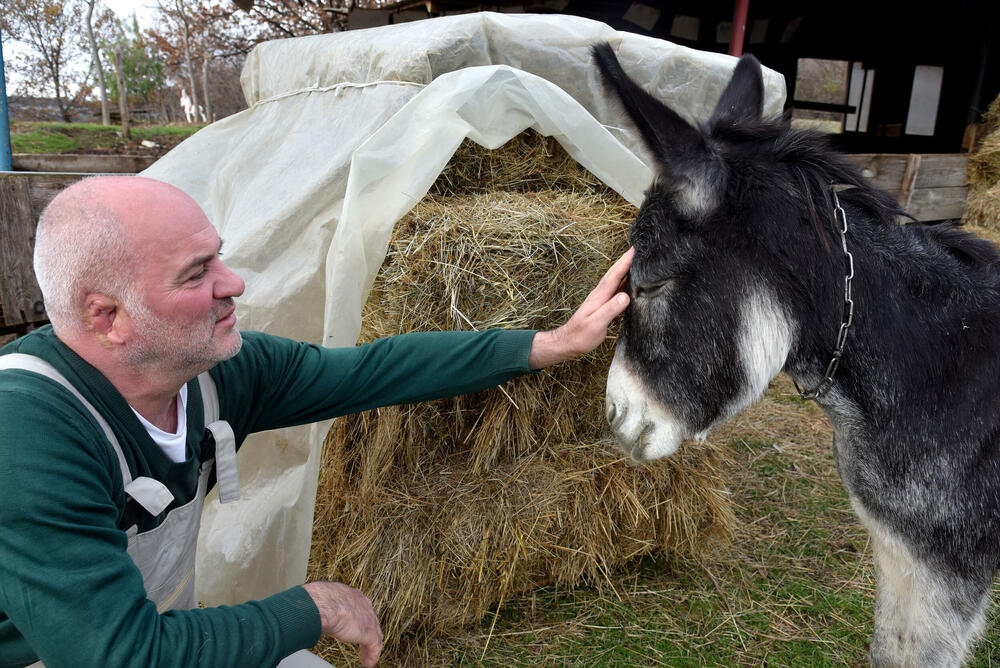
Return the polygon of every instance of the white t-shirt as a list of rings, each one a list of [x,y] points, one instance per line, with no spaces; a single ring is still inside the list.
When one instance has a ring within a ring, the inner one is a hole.
[[[186,457],[186,413],[187,385],[181,387],[176,403],[177,411],[177,433],[170,433],[162,430],[151,423],[136,411],[132,409],[155,443],[160,447],[170,460],[176,463],[184,461]]]

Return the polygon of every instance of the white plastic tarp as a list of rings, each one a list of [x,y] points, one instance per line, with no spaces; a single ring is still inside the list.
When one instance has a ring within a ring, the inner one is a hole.
[[[249,109],[204,128],[142,173],[179,186],[199,202],[225,239],[225,262],[246,280],[247,290],[238,303],[239,326],[331,346],[354,345],[359,334],[361,309],[385,254],[394,223],[423,197],[464,137],[494,149],[529,127],[556,138],[578,162],[636,205],[652,176],[644,149],[616,101],[606,95],[590,56],[590,45],[606,40],[613,46],[625,70],[644,88],[689,120],[706,119],[731,74],[735,58],[696,51],[656,39],[616,31],[601,23],[569,16],[480,13],[262,44],[250,54],[241,78]],[[321,446],[328,423],[251,436],[238,454],[243,500],[225,506],[206,504],[198,557],[198,599],[211,606],[258,598],[305,581]],[[786,94],[782,76],[765,69],[765,113],[779,114]]]

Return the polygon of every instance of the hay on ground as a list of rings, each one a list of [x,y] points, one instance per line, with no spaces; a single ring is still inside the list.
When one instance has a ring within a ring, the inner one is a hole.
[[[603,414],[605,377],[614,347],[612,340],[584,358],[508,382],[503,387],[457,398],[371,411],[336,421],[324,448],[309,577],[345,581],[372,596],[391,651],[403,636],[442,634],[476,622],[517,593],[552,582],[570,586],[584,576],[599,579],[632,558],[657,551],[696,553],[714,538],[729,537],[734,521],[722,474],[722,453],[709,445],[686,447],[675,458],[640,467],[626,462],[609,440]],[[565,321],[627,245],[625,232],[636,211],[571,160],[554,141],[526,132],[494,153],[464,144],[423,202],[399,222],[363,314],[362,341],[413,330],[551,328]]]

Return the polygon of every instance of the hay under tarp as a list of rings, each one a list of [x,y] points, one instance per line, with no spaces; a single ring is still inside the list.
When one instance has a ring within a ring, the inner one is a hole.
[[[967,197],[965,221],[971,224],[994,229],[1000,229],[1000,96],[989,107],[982,117],[984,137],[970,156],[968,166],[969,190]]]
[[[629,464],[609,440],[604,415],[604,386],[614,344],[611,340],[585,358],[510,381],[500,388],[451,399],[377,410],[336,420],[323,451],[309,578],[344,581],[372,597],[392,653],[403,637],[426,637],[475,623],[517,593],[551,582],[571,586],[585,575],[596,580],[634,557],[658,551],[696,553],[713,539],[729,537],[734,522],[722,473],[722,453],[708,445],[685,447],[673,458],[642,467]],[[545,329],[562,324],[626,247],[627,228],[636,210],[580,167],[554,141],[526,131],[495,152],[464,143],[425,198],[398,224],[364,312],[361,341],[416,330],[511,328]]]

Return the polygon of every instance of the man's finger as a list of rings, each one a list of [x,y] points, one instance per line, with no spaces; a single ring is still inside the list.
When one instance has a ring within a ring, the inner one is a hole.
[[[606,274],[617,284],[624,280],[630,268],[635,251],[634,247],[630,247],[612,266]]]
[[[376,664],[380,655],[382,647],[381,642],[378,646],[366,644],[360,646],[360,658],[362,665],[366,668],[373,668]]]
[[[624,292],[618,292],[613,298],[608,300],[593,312],[590,317],[592,321],[598,322],[606,329],[614,319],[623,313],[626,309],[630,300],[628,294]]]
[[[592,294],[598,297],[602,302],[610,298],[613,294],[619,290],[629,271],[632,259],[634,255],[634,247],[625,252],[608,270],[600,280]]]
[[[581,344],[578,348],[588,351],[600,344],[606,337],[608,328],[613,320],[623,313],[627,307],[630,300],[628,294],[621,291],[597,307],[578,322],[576,331],[579,337],[586,340],[586,344]]]

